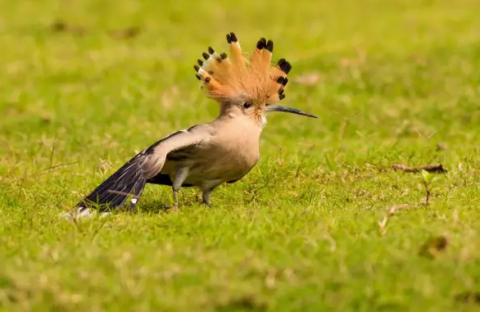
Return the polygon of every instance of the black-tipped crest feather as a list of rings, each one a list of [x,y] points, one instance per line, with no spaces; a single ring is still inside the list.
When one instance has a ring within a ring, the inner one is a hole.
[[[266,46],[265,48],[269,51],[273,53],[273,45],[274,47],[273,42],[274,41],[268,40],[267,44],[266,42]]]
[[[279,100],[279,96],[278,91],[284,87],[287,83],[286,75],[290,72],[292,65],[282,57],[276,65],[272,64],[272,55],[274,44],[272,40],[268,40],[263,37],[258,40],[256,44],[256,49],[248,60],[245,58],[235,33],[231,32],[226,35],[227,41],[230,45],[231,59],[225,62],[221,61],[227,58],[226,53],[216,54],[212,47],[208,47],[209,54],[203,53],[204,58],[209,60],[206,62],[202,62],[202,67],[198,72],[204,84],[202,87],[211,98],[221,102],[227,99],[233,99],[246,93],[259,98],[259,107],[265,100],[269,103],[275,102]],[[212,56],[217,62],[211,62]],[[262,94],[258,94],[257,90],[262,90]]]
[[[265,38],[261,38],[257,43],[257,49],[261,50],[265,48],[266,46],[266,40]]]
[[[282,71],[286,74],[288,74],[290,71],[292,67],[290,63],[288,62],[284,62],[280,67]]]

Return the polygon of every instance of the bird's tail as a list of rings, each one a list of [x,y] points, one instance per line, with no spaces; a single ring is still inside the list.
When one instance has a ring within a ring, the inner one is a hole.
[[[129,208],[133,209],[136,205],[144,189],[146,182],[143,166],[146,160],[147,155],[143,152],[141,152],[115,172],[81,201],[76,205],[79,213],[88,208],[96,207],[101,211],[116,209],[122,208],[126,201],[131,196]]]

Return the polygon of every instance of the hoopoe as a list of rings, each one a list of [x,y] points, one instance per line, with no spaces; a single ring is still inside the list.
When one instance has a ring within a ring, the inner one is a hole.
[[[273,111],[286,112],[316,118],[315,116],[299,110],[273,104],[285,98],[284,89],[288,82],[287,74],[291,71],[291,64],[282,58],[274,66],[272,62],[273,42],[262,38],[258,41],[254,52],[248,59],[243,55],[237,36],[233,33],[228,33],[226,38],[231,50],[231,56],[227,57],[226,53],[216,53],[210,46],[203,54],[204,61],[198,59],[198,65],[194,66],[196,74],[208,96],[220,103],[220,115],[210,123],[199,124],[173,133],[140,152],[114,173],[87,196],[77,206],[79,214],[95,205],[101,209],[117,209],[128,203],[130,209],[135,208],[147,183],[171,186],[173,191],[174,208],[178,208],[178,192],[181,187],[198,187],[202,192],[202,202],[210,207],[210,196],[212,191],[223,183],[233,183],[244,177],[256,164],[260,157],[259,148],[260,135],[266,123],[266,114]]]

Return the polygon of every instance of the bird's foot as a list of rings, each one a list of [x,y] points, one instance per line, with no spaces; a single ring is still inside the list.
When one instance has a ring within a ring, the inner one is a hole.
[[[179,208],[178,204],[170,205],[165,204],[161,204],[159,208],[161,209],[159,210],[173,211],[171,210],[175,211],[178,211],[179,209]]]
[[[212,208],[212,206],[210,202],[206,201],[202,201],[202,205],[203,204],[207,206],[207,208]]]
[[[176,209],[174,210],[178,209],[178,205],[174,205],[162,204],[159,206],[160,210],[167,210]]]

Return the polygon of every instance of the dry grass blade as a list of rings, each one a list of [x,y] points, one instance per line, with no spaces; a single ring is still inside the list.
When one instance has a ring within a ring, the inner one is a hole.
[[[86,33],[86,31],[83,27],[79,26],[75,26],[69,25],[63,21],[59,20],[58,20],[53,23],[51,27],[52,31],[59,33],[62,32],[66,32],[71,33],[75,35],[82,35]]]
[[[445,143],[438,143],[436,147],[437,152],[438,151],[443,150],[447,150],[449,149],[447,144]]]
[[[135,37],[140,33],[141,29],[139,27],[135,27],[133,26],[123,29],[122,29],[110,31],[110,36],[117,39],[127,39]]]
[[[314,73],[309,73],[298,77],[294,80],[295,82],[302,85],[313,86],[317,84],[320,79],[320,74],[316,72],[312,72]]]
[[[389,208],[387,213],[378,224],[379,224],[379,228],[381,236],[386,234],[386,228],[389,218],[393,216],[397,211],[406,209],[411,207],[413,205],[409,204],[399,204],[401,205],[396,205]]]
[[[136,198],[138,199],[139,197],[135,195],[133,195],[130,193],[123,192],[114,190],[108,190],[109,193],[120,195],[128,196],[132,195],[132,198]]]
[[[399,171],[410,172],[419,172],[423,170],[424,170],[430,173],[446,173],[447,171],[443,166],[442,164],[433,164],[417,166],[410,167],[402,164],[395,164],[391,166],[394,167],[392,168]]]
[[[39,172],[32,175],[32,178],[36,178],[42,175],[46,174],[59,168],[68,166],[73,165],[78,163],[78,161],[75,161],[75,162],[60,164],[52,166],[44,170]],[[24,177],[26,176],[12,180],[12,182],[15,182],[26,179],[26,178],[30,178],[30,176]]]

